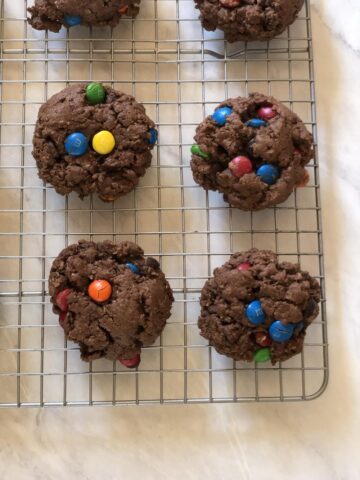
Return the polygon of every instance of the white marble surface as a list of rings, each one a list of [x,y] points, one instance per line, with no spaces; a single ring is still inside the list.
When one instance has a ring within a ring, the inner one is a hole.
[[[314,38],[324,230],[326,264],[331,373],[329,387],[323,396],[314,402],[298,404],[155,407],[129,408],[78,408],[39,410],[0,410],[0,480],[63,480],[125,479],[130,480],[171,479],[287,479],[335,479],[352,480],[360,478],[359,442],[360,418],[360,387],[358,363],[360,359],[359,280],[360,260],[358,245],[360,234],[359,192],[360,166],[358,159],[359,130],[357,116],[360,109],[360,36],[358,32],[360,6],[357,0],[313,0],[313,32]]]

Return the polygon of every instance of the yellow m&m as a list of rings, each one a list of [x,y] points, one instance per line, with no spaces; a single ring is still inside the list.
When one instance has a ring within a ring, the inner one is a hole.
[[[104,130],[99,132],[93,137],[92,144],[93,148],[97,153],[101,155],[105,155],[111,153],[113,150],[115,146],[115,139],[112,133]]]

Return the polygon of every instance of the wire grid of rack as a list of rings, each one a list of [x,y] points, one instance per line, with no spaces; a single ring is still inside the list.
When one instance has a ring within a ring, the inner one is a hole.
[[[316,137],[314,85],[309,5],[308,1],[298,20],[279,38],[271,42],[226,44],[220,32],[210,33],[202,31],[192,0],[143,0],[140,15],[136,20],[124,19],[117,28],[90,29],[81,27],[55,34],[34,31],[26,23],[26,9],[31,3],[1,0],[1,110],[0,223],[0,406],[100,405],[305,400],[317,398],[327,386],[328,366],[318,165],[316,161],[309,167],[311,182],[279,207],[256,213],[246,213],[228,207],[217,192],[208,193],[194,184],[189,166],[191,144],[196,125],[223,99],[255,91],[270,92],[299,114]],[[102,360],[87,364],[80,361],[77,346],[66,342],[48,301],[47,278],[51,262],[61,249],[81,238],[122,240],[129,239],[141,244],[147,254],[157,257],[174,290],[176,301],[171,318],[158,342],[143,351],[142,362],[137,371],[126,370],[120,364]],[[54,93],[70,83],[98,80],[135,95],[158,125],[159,141],[151,167],[136,191],[108,206],[94,197],[80,201],[74,194],[64,198],[39,180],[31,153],[31,140],[39,106]],[[246,249],[252,246],[275,249],[280,258],[298,262],[320,280],[322,288],[321,314],[309,331],[303,353],[278,366],[236,362],[217,354],[199,335],[197,325],[200,289],[214,268],[222,264],[233,251]]]

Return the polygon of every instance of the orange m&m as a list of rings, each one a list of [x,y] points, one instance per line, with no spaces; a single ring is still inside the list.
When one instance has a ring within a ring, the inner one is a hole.
[[[306,169],[303,177],[300,181],[296,183],[295,187],[298,188],[302,188],[306,186],[309,182],[310,180],[310,176],[307,170],[306,172]]]
[[[89,295],[95,302],[100,303],[106,302],[111,296],[112,292],[112,288],[109,282],[105,280],[95,280],[89,285],[88,289],[88,293]]]
[[[120,6],[118,11],[120,15],[125,15],[127,12],[129,7],[127,6],[129,5],[125,5],[121,7]]]

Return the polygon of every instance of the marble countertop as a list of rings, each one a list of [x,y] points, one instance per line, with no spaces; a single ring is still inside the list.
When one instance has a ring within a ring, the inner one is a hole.
[[[360,461],[358,451],[360,439],[360,387],[358,363],[360,359],[359,282],[360,258],[357,245],[360,234],[359,191],[360,165],[357,160],[359,128],[352,113],[360,111],[360,3],[356,0],[312,0],[312,11],[319,134],[319,149],[321,173],[330,352],[330,381],[326,392],[316,401],[304,403],[108,408],[73,408],[5,410],[0,411],[0,480],[63,480],[125,479],[129,480],[176,479],[292,479],[360,479]]]

